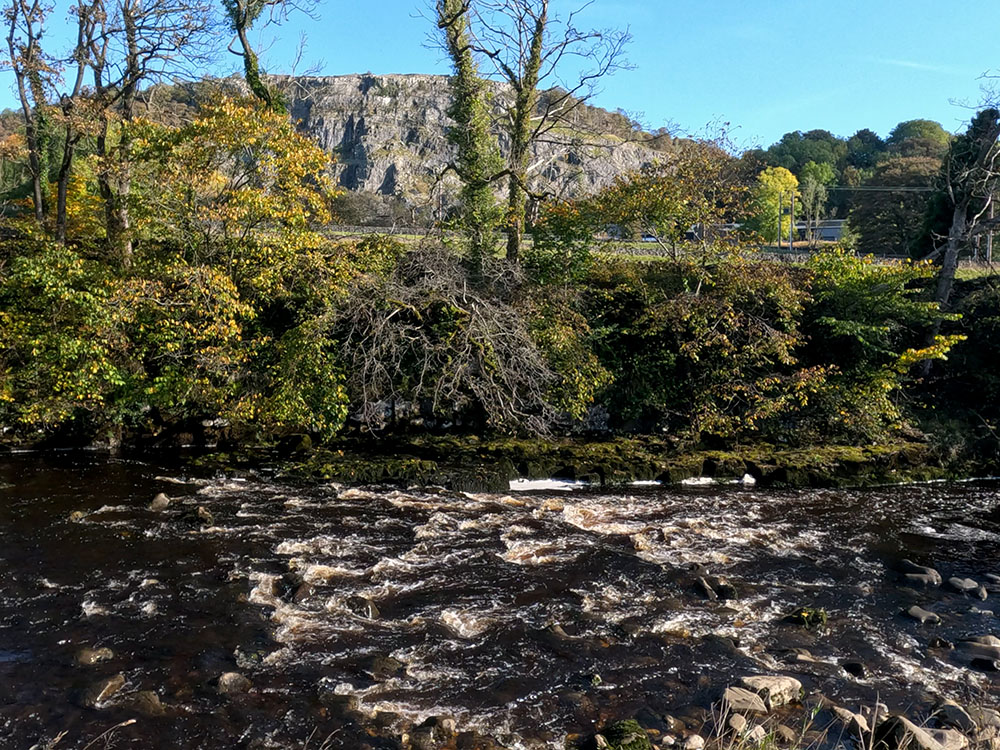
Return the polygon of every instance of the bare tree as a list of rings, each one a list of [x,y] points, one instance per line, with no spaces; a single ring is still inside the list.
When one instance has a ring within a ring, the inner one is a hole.
[[[997,189],[1000,184],[1000,148],[997,143],[1000,136],[1000,111],[990,107],[976,114],[966,132],[954,139],[949,149],[942,172],[944,187],[952,214],[948,234],[943,245],[934,254],[942,258],[934,298],[942,310],[947,309],[961,252],[968,247],[972,238],[983,231],[993,231],[995,220],[986,218],[994,204]],[[942,324],[940,318],[930,329],[927,341],[928,346],[935,344]],[[924,363],[924,375],[929,372],[931,360]]]
[[[39,0],[11,0],[4,13],[7,30],[8,64],[14,75],[24,123],[32,188],[32,197],[35,220],[39,227],[45,223],[48,175],[48,155],[51,132],[44,78],[52,69],[41,47],[44,23],[52,7]]]
[[[290,12],[299,10],[312,18],[317,0],[221,0],[231,30],[236,36],[227,49],[243,59],[245,79],[252,93],[269,107],[283,112],[285,108],[280,96],[263,81],[258,56],[249,37],[249,32],[267,11],[267,17],[265,25],[279,22],[287,18]],[[301,56],[304,45],[300,40],[296,63]],[[235,42],[239,42],[239,49],[234,48]]]
[[[422,407],[443,420],[478,418],[490,427],[504,431],[529,430],[542,433],[556,417],[557,411],[550,402],[549,388],[555,377],[526,327],[523,315],[498,295],[477,292],[458,258],[438,248],[408,252],[389,276],[367,275],[360,278],[345,304],[338,307],[331,322],[338,334],[355,418],[371,429],[382,429],[403,412],[411,414]],[[507,267],[495,259],[484,259],[484,273],[497,276],[487,286],[493,293],[514,282]]]
[[[213,55],[213,13],[208,0],[100,0],[100,5],[94,4],[95,29],[90,44],[90,63],[93,74],[94,95],[102,116],[100,130],[97,135],[97,153],[103,164],[97,178],[104,203],[109,249],[124,265],[131,263],[132,241],[128,202],[131,189],[131,171],[129,160],[131,140],[128,125],[135,117],[136,105],[142,87],[160,81],[190,77],[193,71],[207,63]],[[112,133],[112,123],[116,120],[124,125]]]
[[[57,177],[55,235],[58,242],[65,243],[67,231],[67,197],[77,145],[84,135],[94,131],[95,113],[93,107],[93,100],[82,95],[85,76],[89,68],[94,37],[103,13],[102,0],[80,0],[72,11],[77,20],[77,40],[68,62],[71,84],[68,89],[59,94],[59,122],[63,131],[63,147]]]
[[[563,20],[550,12],[550,0],[464,0],[453,14],[467,24],[469,49],[482,59],[488,76],[505,84],[508,90],[500,99],[501,116],[498,123],[506,142],[506,168],[493,176],[493,181],[506,180],[507,203],[504,226],[507,258],[516,263],[520,254],[529,201],[543,198],[530,190],[530,177],[545,161],[531,162],[534,145],[552,140],[555,129],[570,123],[570,115],[594,96],[600,79],[626,66],[624,50],[631,37],[627,30],[582,30],[577,26],[578,16],[590,3],[571,13]],[[456,66],[462,62],[448,49]],[[542,89],[547,90],[544,99],[539,96]]]

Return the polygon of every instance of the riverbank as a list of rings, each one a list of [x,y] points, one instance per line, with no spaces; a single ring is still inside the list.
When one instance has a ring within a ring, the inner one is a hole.
[[[314,449],[307,436],[292,436],[273,448],[208,454],[198,459],[200,466],[224,470],[239,470],[264,465],[277,476],[328,480],[351,485],[375,484],[440,486],[462,491],[507,491],[514,480],[554,480],[602,488],[623,487],[634,483],[672,485],[695,481],[751,484],[766,488],[807,488],[860,487],[964,477],[969,464],[943,465],[927,443],[901,441],[883,445],[782,448],[764,444],[718,450],[680,448],[669,440],[646,437],[601,440],[567,439],[529,439],[426,436],[379,441],[343,440]]]

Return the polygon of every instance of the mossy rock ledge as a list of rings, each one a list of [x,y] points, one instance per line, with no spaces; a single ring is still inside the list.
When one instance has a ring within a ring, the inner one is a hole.
[[[402,442],[366,443],[340,443],[282,459],[279,473],[304,479],[319,478],[350,484],[436,485],[467,492],[505,492],[513,478],[578,480],[600,487],[622,486],[638,480],[657,480],[665,484],[676,484],[690,478],[707,477],[723,484],[751,477],[758,487],[809,488],[855,487],[949,478],[959,475],[935,460],[925,444],[908,442],[867,446],[820,446],[809,448],[784,449],[764,444],[725,451],[680,450],[663,440],[626,438],[603,441],[503,439],[487,440],[471,437],[424,437]],[[243,457],[248,465],[254,459],[249,455]]]

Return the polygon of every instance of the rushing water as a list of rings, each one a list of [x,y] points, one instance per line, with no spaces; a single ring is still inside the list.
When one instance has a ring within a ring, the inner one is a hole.
[[[328,738],[327,747],[390,747],[381,740],[429,716],[446,716],[511,748],[561,748],[567,732],[585,731],[609,717],[627,717],[644,707],[691,717],[690,707],[707,707],[725,684],[742,674],[783,672],[843,704],[882,701],[900,709],[926,705],[935,696],[998,698],[997,674],[970,668],[957,653],[929,647],[930,640],[999,633],[1000,604],[938,589],[918,592],[901,587],[893,571],[904,556],[935,567],[946,577],[1000,573],[1000,485],[990,482],[848,491],[764,491],[732,487],[541,490],[493,495],[289,485],[262,479],[196,479],[158,465],[87,457],[14,456],[0,460],[0,748],[28,748],[67,732],[56,748],[80,747],[119,721],[137,720],[116,733],[118,748],[303,748],[308,738]],[[693,588],[698,564],[737,587],[736,600],[706,601]],[[106,705],[85,709],[81,697],[89,684],[121,672],[127,685]],[[827,609],[828,627],[810,630],[781,622],[783,615],[803,604]],[[137,715],[127,698],[144,689],[157,692],[165,708],[162,716]],[[246,695],[220,696],[216,680],[227,671],[241,671],[254,685]],[[93,666],[77,666],[73,657],[84,646],[112,648],[115,658]],[[915,602],[941,615],[940,626],[921,625],[899,614]],[[199,505],[212,513],[212,526],[185,521]],[[175,499],[166,512],[147,508],[158,491]],[[796,662],[788,656],[792,647],[809,649],[819,663]],[[854,678],[839,666],[846,661],[863,662],[868,675]]]

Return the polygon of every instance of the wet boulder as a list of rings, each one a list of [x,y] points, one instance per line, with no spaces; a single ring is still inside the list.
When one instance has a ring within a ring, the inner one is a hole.
[[[891,716],[875,728],[871,745],[872,750],[929,750],[961,750],[968,745],[968,740],[960,733],[953,730],[930,730],[922,728],[902,716]]]
[[[747,714],[753,713],[760,714],[766,714],[768,709],[763,698],[754,691],[738,687],[727,687],[722,696],[723,712]]]
[[[109,700],[114,696],[125,686],[126,680],[123,674],[119,673],[111,677],[106,678],[92,684],[85,690],[82,696],[82,706],[89,708],[98,708]]]
[[[797,679],[787,676],[775,675],[744,676],[741,681],[742,686],[762,697],[768,710],[791,703],[796,702],[801,698],[802,686]]]
[[[381,613],[373,601],[364,597],[358,596],[349,596],[345,602],[348,609],[357,616],[365,619],[374,620],[379,618]]]
[[[225,672],[218,678],[217,687],[219,693],[225,695],[232,695],[246,693],[252,688],[252,684],[250,680],[239,672]]]
[[[161,492],[156,495],[152,500],[148,509],[155,512],[163,511],[170,507],[172,501],[166,494]]]
[[[822,608],[804,607],[800,607],[788,615],[783,618],[784,622],[803,626],[807,628],[816,627],[826,625],[828,618],[826,611]]]
[[[843,708],[838,706],[832,706],[830,710],[837,719],[846,729],[850,733],[854,736],[860,738],[867,737],[870,729],[867,719],[862,715]]]
[[[942,582],[942,578],[939,572],[933,568],[919,565],[907,559],[900,560],[899,568],[903,574],[913,574],[922,576],[926,576],[933,581],[933,585],[940,585]]]
[[[936,587],[940,585],[940,580],[938,576],[921,573],[904,573],[901,581],[910,586],[924,588]]]
[[[954,577],[950,577],[947,582],[950,589],[959,593],[968,594],[973,594],[978,591],[980,584],[976,581],[970,578]]]
[[[403,735],[403,746],[412,750],[437,750],[449,744],[457,736],[456,723],[451,717],[439,717],[435,716],[429,718]]]
[[[158,694],[154,691],[146,690],[131,694],[123,703],[130,710],[143,716],[150,717],[162,716],[166,713],[166,709],[161,702]]]
[[[914,605],[905,611],[905,614],[915,620],[922,624],[937,624],[941,622],[940,618],[937,614],[924,609],[916,605]]]
[[[85,647],[78,651],[74,657],[76,664],[83,666],[90,666],[113,659],[115,655],[111,649],[106,647],[95,648]]]
[[[212,526],[216,523],[213,514],[204,506],[198,506],[193,509],[189,509],[183,513],[180,520],[184,523],[193,526]]]
[[[951,727],[968,734],[974,733],[977,729],[976,723],[967,711],[959,704],[950,700],[946,700],[937,706],[930,717],[941,727]]]

